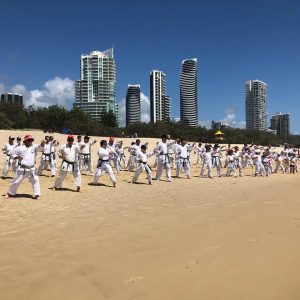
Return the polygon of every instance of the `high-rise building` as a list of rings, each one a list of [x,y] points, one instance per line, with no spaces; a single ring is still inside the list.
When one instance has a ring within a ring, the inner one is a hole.
[[[166,75],[162,71],[154,70],[150,73],[150,118],[152,123],[161,122],[166,122],[170,120],[170,97],[166,95],[166,81],[165,79]]]
[[[1,103],[5,103],[14,104],[23,105],[23,96],[19,94],[11,93],[4,93],[6,94],[1,94]]]
[[[276,134],[278,135],[285,136],[287,137],[290,133],[290,114],[288,113],[283,114],[280,112],[279,112],[272,116],[271,121],[271,125],[270,129],[272,130],[276,130]]]
[[[246,120],[246,129],[253,129],[260,130],[264,131],[268,129],[267,105],[267,84],[261,81],[257,80],[250,80],[245,82],[245,100],[246,106],[245,104]]]
[[[191,127],[195,127],[198,126],[198,110],[197,89],[197,58],[182,60],[180,79],[180,118],[183,123]]]
[[[75,107],[77,107],[89,114],[90,114],[93,119],[99,120],[102,110],[108,111],[110,110],[115,113],[116,103],[116,67],[114,57],[113,48],[105,51],[104,52],[94,51],[87,55],[81,55],[81,73],[80,80],[75,81]]]
[[[129,84],[128,86],[126,98],[126,126],[130,125],[131,124],[136,123],[141,121],[141,110],[140,89],[140,85],[131,85]]]

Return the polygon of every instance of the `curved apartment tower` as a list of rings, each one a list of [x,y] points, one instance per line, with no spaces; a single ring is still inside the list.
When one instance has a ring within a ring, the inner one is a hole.
[[[245,93],[246,125],[246,129],[254,129],[264,131],[268,129],[267,103],[267,84],[261,81],[257,80],[250,80],[245,82]]]
[[[189,126],[194,127],[198,126],[198,111],[197,90],[197,58],[182,60],[180,79],[180,119],[184,124]]]
[[[140,85],[128,85],[127,93],[126,98],[126,126],[130,125],[131,124],[136,123],[141,121],[141,111],[140,90]]]

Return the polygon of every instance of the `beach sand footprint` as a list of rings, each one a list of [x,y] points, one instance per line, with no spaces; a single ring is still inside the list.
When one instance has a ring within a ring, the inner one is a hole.
[[[191,269],[198,265],[199,263],[200,262],[196,260],[192,260],[190,261],[186,264],[185,264],[184,268],[187,269]]]
[[[206,248],[205,252],[208,253],[212,253],[219,249],[219,246],[210,246]]]
[[[125,280],[125,284],[128,285],[133,284],[137,282],[142,279],[144,278],[142,276],[138,276],[136,277],[131,277]]]
[[[249,244],[256,244],[258,241],[258,239],[254,238],[250,238],[248,241]]]

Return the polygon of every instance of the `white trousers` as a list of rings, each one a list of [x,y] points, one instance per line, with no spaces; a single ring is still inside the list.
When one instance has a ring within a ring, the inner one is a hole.
[[[134,169],[137,165],[136,158],[136,156],[130,155],[127,166],[127,170],[129,171],[133,171]]]
[[[255,175],[260,174],[260,175],[264,175],[265,173],[265,169],[262,163],[260,162],[255,162]]]
[[[50,165],[51,173],[54,177],[56,174],[56,166],[54,161],[52,157],[52,160],[47,160],[43,158],[43,155],[40,162],[40,165],[38,169],[37,173],[39,176],[42,175],[44,169],[47,169],[48,164]]]
[[[273,172],[277,173],[280,169],[282,172],[283,173],[285,173],[285,169],[283,163],[281,161],[277,161],[276,164],[275,171]]]
[[[152,180],[152,172],[150,168],[147,164],[140,163],[136,170],[132,181],[135,182],[137,181],[139,176],[140,176],[141,173],[145,171],[147,174],[148,181],[151,182]]]
[[[163,170],[164,168],[166,171],[166,176],[168,181],[172,181],[171,175],[170,164],[169,162],[163,162],[163,161],[159,159],[158,162],[156,176],[156,180],[160,180]]]
[[[91,176],[92,174],[93,176],[93,169],[92,162],[90,154],[89,154],[85,156],[82,154],[80,154],[79,157],[79,167],[80,171],[84,171],[87,170]]]
[[[74,168],[69,168],[70,166],[72,167],[72,165],[68,166],[65,165],[67,164],[63,162],[62,166],[61,167],[59,175],[56,179],[54,186],[56,188],[61,188],[62,186],[62,184],[66,177],[68,173],[72,173],[73,176],[75,181],[75,185],[76,187],[80,187],[81,185],[81,176],[79,168],[76,162],[74,165]]]
[[[94,184],[97,184],[99,180],[103,173],[107,172],[112,183],[115,184],[116,182],[115,176],[112,169],[111,165],[107,162],[102,162],[100,166],[98,166],[94,177]]]
[[[220,177],[221,175],[221,161],[219,157],[212,157],[212,166],[213,168],[216,167],[218,176]]]
[[[207,168],[208,170],[208,177],[212,178],[212,163],[211,161],[207,162],[204,162],[203,160],[203,162],[200,174],[201,177],[204,176],[204,173]]]
[[[9,171],[13,169],[14,167],[14,160],[8,156],[7,156],[5,161],[4,164],[2,176],[5,177],[7,177]]]
[[[179,177],[182,170],[182,168],[185,172],[185,175],[189,177],[190,175],[190,163],[188,159],[185,159],[179,158],[177,162],[176,171],[176,176]]]
[[[40,194],[40,185],[39,178],[36,174],[35,172],[35,168],[29,169],[25,169],[21,167],[19,167],[16,172],[15,176],[10,185],[8,190],[8,194],[12,195],[16,195],[17,190],[20,185],[25,178],[28,178],[29,182],[32,184],[33,188],[33,192],[34,196],[39,196]]]

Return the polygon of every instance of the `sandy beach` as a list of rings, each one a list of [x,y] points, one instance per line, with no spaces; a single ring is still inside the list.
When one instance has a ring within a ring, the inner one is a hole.
[[[144,173],[140,178],[141,184],[131,184],[133,173],[123,172],[117,175],[117,187],[113,188],[106,174],[100,179],[104,186],[91,186],[92,176],[82,175],[82,189],[80,193],[74,192],[73,178],[70,174],[64,184],[65,190],[59,191],[50,190],[55,180],[47,170],[40,178],[42,195],[39,200],[32,200],[32,187],[27,180],[21,185],[16,198],[5,199],[2,195],[0,201],[0,299],[7,300],[100,300],[104,299],[117,300],[184,300],[300,300],[300,175],[278,174],[265,178],[251,176],[252,170],[247,170],[243,178],[199,178],[200,166],[192,165],[192,179],[176,179],[171,183],[161,181],[149,186]],[[1,143],[5,143],[10,135],[23,137],[29,131],[0,131]],[[0,191],[4,196],[11,179],[1,180]],[[31,131],[37,142],[41,142],[45,134],[35,131]],[[66,135],[53,134],[61,144],[65,142]],[[157,139],[140,139],[149,144],[152,150]],[[98,144],[92,148],[95,167]],[[0,172],[2,173],[4,154],[0,154]],[[132,139],[123,139],[127,147]]]

